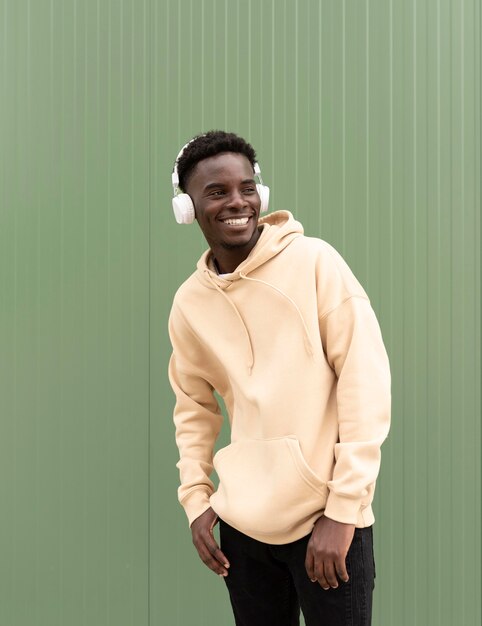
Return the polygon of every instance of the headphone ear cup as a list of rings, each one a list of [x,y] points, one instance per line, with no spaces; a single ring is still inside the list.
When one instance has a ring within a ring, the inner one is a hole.
[[[263,213],[268,211],[269,199],[270,192],[269,187],[261,184],[257,184],[256,187],[261,201],[260,212]]]
[[[177,195],[172,198],[172,205],[175,217],[178,224],[189,224],[193,223],[195,219],[195,215],[194,206],[192,200],[189,195],[185,193],[182,193]]]

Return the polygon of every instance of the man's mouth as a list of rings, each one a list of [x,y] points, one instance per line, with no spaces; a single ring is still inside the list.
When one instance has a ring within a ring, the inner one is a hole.
[[[241,218],[227,218],[221,221],[225,224],[233,226],[243,226],[247,224],[249,220],[249,217],[243,217]]]

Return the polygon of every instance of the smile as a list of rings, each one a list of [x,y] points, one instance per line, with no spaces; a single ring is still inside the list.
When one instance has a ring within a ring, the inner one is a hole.
[[[242,218],[228,218],[224,220],[221,220],[224,224],[238,226],[238,225],[242,226],[247,224],[249,220],[249,217],[244,217]]]

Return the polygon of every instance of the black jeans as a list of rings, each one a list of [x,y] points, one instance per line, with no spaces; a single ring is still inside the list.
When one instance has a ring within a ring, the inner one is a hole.
[[[305,556],[310,535],[288,544],[276,545],[262,543],[243,534],[219,519],[221,549],[230,562],[229,574],[225,578],[237,626],[299,626],[300,606],[307,626],[367,626],[371,625],[372,602],[375,574],[372,527],[356,528],[346,559],[346,565],[349,577],[349,582],[340,581],[337,589],[323,590],[318,582],[311,582],[305,570]]]

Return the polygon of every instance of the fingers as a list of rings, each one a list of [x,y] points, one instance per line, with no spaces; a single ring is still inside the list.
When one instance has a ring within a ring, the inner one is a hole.
[[[335,566],[337,574],[340,580],[344,582],[348,582],[349,578],[349,577],[346,566],[346,560],[347,559],[343,558],[336,562],[335,561]]]
[[[341,558],[337,560],[333,560],[325,561],[323,568],[324,574],[324,578],[323,583],[327,584],[332,588],[337,588],[339,584],[339,580],[344,582],[348,582],[349,578],[346,568],[346,563],[345,559]],[[322,587],[325,588],[325,587],[322,583]]]
[[[227,569],[228,569],[230,565],[228,560],[221,550],[214,538],[211,533],[210,540],[206,544],[206,546],[210,556],[210,560],[215,560],[216,570],[217,574],[227,575],[228,573]]]
[[[311,582],[318,582],[323,589],[327,590],[338,587],[340,581],[347,582],[349,578],[346,567],[345,559],[341,558],[336,560],[332,557],[317,555],[315,550],[309,543],[305,560],[305,568],[308,576]]]
[[[230,565],[228,560],[219,547],[212,533],[212,528],[209,531],[200,533],[193,541],[201,559],[206,565],[208,567],[218,575],[227,576],[228,574],[228,569]]]
[[[322,588],[326,590],[330,588],[325,576],[324,561],[320,558],[316,558],[316,552],[313,544],[309,541],[305,561],[305,568],[311,582],[318,582]]]
[[[338,588],[338,581],[336,577],[335,569],[333,561],[328,561],[323,564],[323,576],[318,579],[320,584],[322,588],[326,590],[330,588]]]
[[[228,574],[227,568],[230,566],[225,556],[217,545],[218,544],[212,545],[208,542],[203,542],[198,548],[198,552],[203,562],[213,571],[218,575],[227,576]]]
[[[314,583],[313,579],[314,578],[325,591],[331,588],[336,589],[339,585],[339,581],[348,582],[349,578],[345,566],[341,567],[331,560],[315,562],[314,573],[313,578],[309,577]]]

